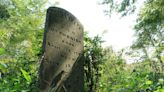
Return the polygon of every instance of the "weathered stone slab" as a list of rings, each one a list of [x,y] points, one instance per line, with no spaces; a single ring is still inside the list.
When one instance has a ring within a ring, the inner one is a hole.
[[[39,78],[41,91],[46,92],[51,92],[49,91],[58,92],[83,92],[83,62],[82,58],[83,46],[83,28],[81,24],[77,19],[77,18],[67,11],[63,9],[55,7],[50,7],[47,11],[45,27],[45,30],[43,44],[43,57],[42,59],[39,74],[40,72]]]

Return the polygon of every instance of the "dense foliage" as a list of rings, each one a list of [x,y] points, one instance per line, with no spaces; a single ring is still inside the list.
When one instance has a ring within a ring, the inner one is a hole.
[[[45,11],[43,8],[45,4],[45,0],[30,0],[26,1],[18,0],[4,0],[6,1],[1,0],[0,3],[1,10],[0,19],[0,91],[7,92],[22,92],[31,91],[35,92],[37,89],[36,83],[37,79],[37,71],[36,73],[39,64],[38,63],[39,54],[41,53],[42,38],[43,32],[43,25],[45,18]]]
[[[104,54],[109,57],[106,63],[105,64],[110,68],[104,67],[105,71],[101,77],[100,86],[102,89],[98,92],[137,92],[135,91],[142,92],[164,92],[164,40],[164,35],[163,26],[164,14],[163,10],[164,10],[163,0],[145,0],[145,2],[138,15],[138,17],[136,20],[136,24],[134,28],[136,38],[133,44],[130,49],[125,49],[125,53],[121,52],[123,56],[127,55],[131,57],[136,63],[130,64],[124,64],[125,60],[122,59],[122,57],[119,57],[122,61],[122,64],[115,64],[115,63],[120,61],[121,60],[117,60],[119,54],[117,53],[115,57],[114,56],[115,60],[113,63],[113,58],[109,58],[114,54],[111,53],[112,49],[109,51],[110,55]],[[115,8],[113,9],[119,12],[127,14],[129,11],[128,12],[129,7],[133,6],[135,2],[132,2],[136,0],[122,0],[122,2],[118,5],[120,6],[124,6],[120,8]],[[113,5],[117,5],[118,4],[113,2],[116,0],[105,0],[105,4],[109,4],[109,6]],[[114,72],[111,70],[115,70]],[[106,74],[104,73],[109,72]],[[118,10],[121,9],[121,11]],[[121,67],[121,69],[118,68]]]
[[[86,33],[85,35],[84,40],[84,55],[85,59],[84,66],[85,86],[85,91],[88,92],[95,92],[93,91],[97,90],[98,82],[99,82],[99,78],[101,74],[100,72],[102,68],[103,58],[104,54],[103,56],[103,48],[101,47],[101,43],[103,42],[101,38],[102,37],[96,36],[93,38],[88,37]]]

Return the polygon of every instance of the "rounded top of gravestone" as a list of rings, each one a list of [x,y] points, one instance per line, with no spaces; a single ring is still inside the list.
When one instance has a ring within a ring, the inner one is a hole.
[[[65,9],[58,7],[52,6],[47,9],[47,14],[52,11],[56,11],[56,13],[57,13],[61,12],[62,13],[58,15],[65,14],[68,16],[69,16],[73,17],[69,19],[72,21],[76,20],[77,23],[78,21],[78,25],[79,23],[82,27],[82,23],[78,20],[76,16],[75,16],[70,12]]]

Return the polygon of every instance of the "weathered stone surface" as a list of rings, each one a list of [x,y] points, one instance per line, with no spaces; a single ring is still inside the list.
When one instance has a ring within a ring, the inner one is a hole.
[[[83,92],[83,59],[82,61],[83,54],[82,56],[83,48],[83,28],[81,24],[72,14],[65,10],[60,8],[54,7],[50,7],[47,11],[46,21],[45,26],[45,30],[43,44],[43,58],[41,62],[40,69],[39,74],[40,72],[39,78],[41,91],[46,92],[51,92],[49,91],[58,92]]]

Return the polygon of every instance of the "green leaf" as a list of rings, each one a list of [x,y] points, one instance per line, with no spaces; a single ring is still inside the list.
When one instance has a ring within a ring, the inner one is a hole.
[[[157,80],[160,82],[158,83],[163,84],[164,83],[164,79],[161,78]]]
[[[152,81],[148,80],[146,82],[147,85],[151,85],[152,83]]]
[[[164,87],[163,89],[159,89],[156,91],[154,92],[164,92]]]
[[[8,69],[6,64],[0,63],[0,70],[5,73],[6,73]]]
[[[5,49],[4,48],[0,48],[0,55],[4,54],[5,53]]]
[[[25,79],[29,82],[31,82],[31,78],[29,74],[27,73],[29,72],[27,72],[21,68],[20,69]]]

